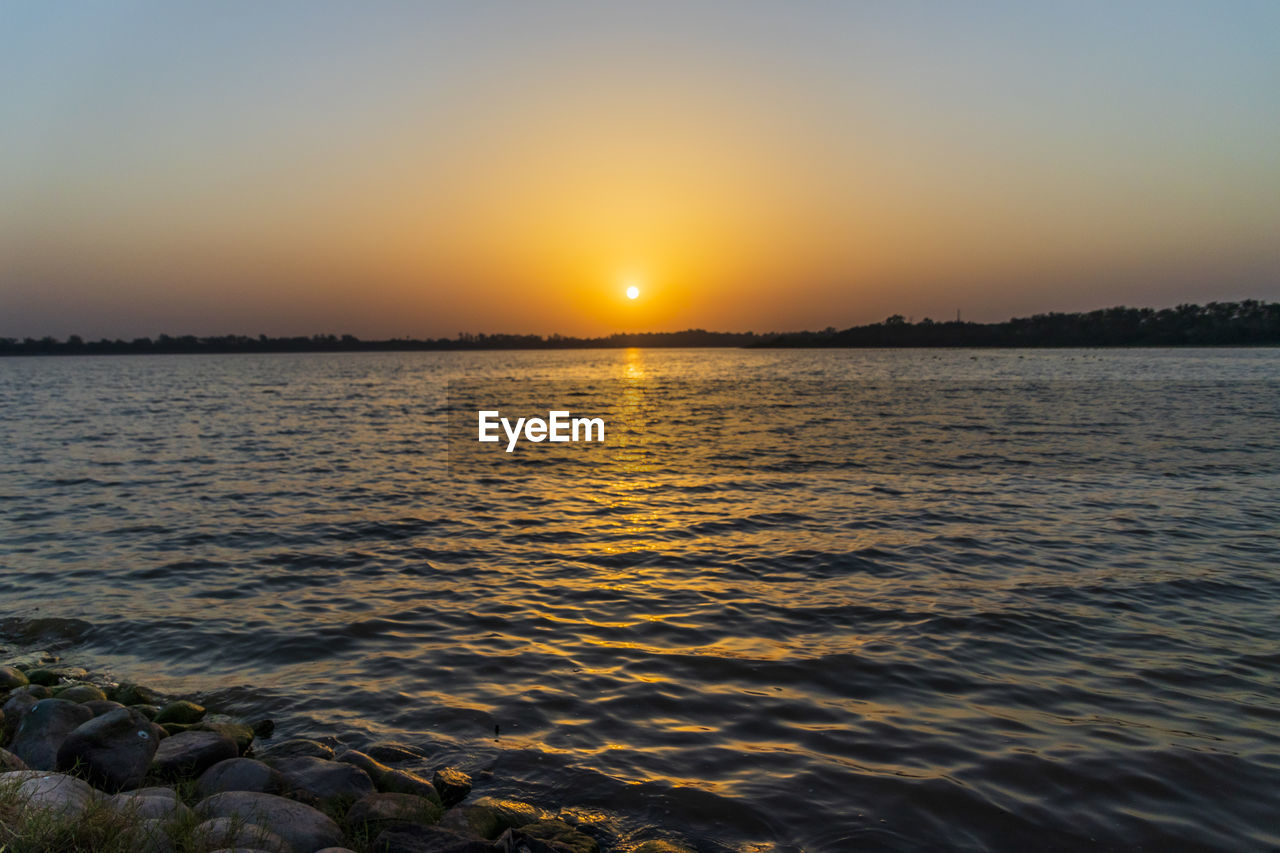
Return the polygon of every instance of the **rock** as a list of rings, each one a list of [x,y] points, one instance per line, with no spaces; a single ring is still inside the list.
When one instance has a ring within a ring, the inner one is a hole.
[[[152,690],[144,686],[127,682],[121,682],[111,693],[110,698],[124,705],[153,705],[157,706],[161,704],[161,698]]]
[[[509,828],[516,828],[542,820],[547,816],[542,810],[530,804],[515,800],[484,797],[475,801],[473,805],[463,809],[462,813],[475,834],[488,838],[496,838]]]
[[[67,775],[44,771],[29,770],[0,773],[0,788],[7,788],[13,784],[13,793],[28,807],[59,818],[74,819],[82,815],[101,795],[84,781]]]
[[[216,794],[197,804],[197,813],[205,818],[220,817],[234,817],[268,826],[298,851],[312,851],[326,847],[341,846],[344,839],[341,831],[335,822],[317,809],[276,795],[253,792],[234,791]]]
[[[84,703],[94,701],[103,701],[107,698],[104,692],[96,686],[91,684],[73,684],[63,689],[54,691],[54,696],[69,702]]]
[[[217,817],[205,821],[196,826],[191,836],[199,849],[224,848],[233,848],[258,850],[273,853],[293,853],[293,847],[281,837],[262,824],[251,823],[238,817]]]
[[[57,769],[76,773],[100,789],[113,792],[135,787],[141,783],[157,751],[159,736],[155,725],[140,713],[122,707],[83,723],[66,737],[57,752]]]
[[[51,686],[58,684],[60,679],[59,674],[53,670],[43,667],[32,669],[27,671],[25,675],[29,682],[36,685]]]
[[[374,782],[376,787],[381,776],[392,769],[362,752],[352,749],[347,749],[337,754],[336,760],[350,764],[359,768],[367,773]]]
[[[665,840],[650,840],[644,842],[634,849],[633,853],[695,853],[692,849],[680,844]]]
[[[432,777],[432,784],[437,791],[444,806],[448,808],[460,803],[471,791],[472,785],[470,776],[455,768],[445,767],[437,770]]]
[[[167,723],[192,724],[200,722],[206,714],[206,709],[198,704],[185,700],[179,700],[163,706],[155,718],[155,722],[162,724]]]
[[[386,793],[373,793],[365,796],[355,802],[347,812],[346,818],[347,826],[353,830],[363,829],[367,835],[372,836],[385,829],[402,824],[432,825],[438,822],[442,814],[442,809],[438,804],[424,798],[408,794]]]
[[[225,736],[215,732],[201,731],[187,731],[169,736],[161,741],[152,762],[152,768],[156,774],[166,778],[196,777],[218,762],[239,756],[234,742]]]
[[[530,853],[599,853],[599,845],[596,840],[561,821],[552,819],[541,821],[521,827],[507,830],[498,845],[514,853],[523,847],[528,849]]]
[[[192,816],[192,810],[174,796],[167,796],[144,792],[157,790],[153,788],[143,791],[130,791],[119,793],[110,798],[109,803],[112,809],[135,820],[152,819],[166,821],[188,819]]]
[[[23,690],[13,692],[0,709],[0,734],[0,743],[7,743],[9,739],[9,734],[18,727],[22,719],[39,700]]]
[[[219,762],[205,771],[196,782],[196,794],[202,798],[226,791],[248,791],[277,794],[285,791],[285,780],[280,772],[262,762],[252,759],[240,757],[227,759]]]
[[[300,738],[293,738],[275,744],[263,753],[263,757],[271,759],[299,756],[305,756],[330,760],[334,759],[334,752],[332,748],[315,740]]]
[[[383,773],[378,779],[378,789],[384,792],[405,793],[424,797],[443,806],[438,792],[430,782],[414,773],[397,769],[392,769]]]
[[[370,849],[379,853],[495,853],[498,849],[491,843],[434,826],[406,826],[388,828],[378,835]]]
[[[177,802],[179,798],[176,790],[172,788],[163,786],[151,786],[149,787],[136,789],[131,791],[125,792],[126,795],[152,797],[160,797]]]
[[[81,703],[87,708],[96,716],[100,716],[114,710],[121,709],[125,707],[119,703],[111,700],[92,700],[92,701]]]
[[[30,769],[20,758],[7,750],[0,748],[0,772],[4,772]]]
[[[34,704],[22,719],[10,748],[12,752],[34,770],[52,770],[56,767],[58,749],[67,736],[76,728],[94,717],[90,710],[78,704],[58,698],[41,699]]]
[[[138,711],[153,721],[159,710],[157,706],[149,704],[130,704],[127,707]]]
[[[195,730],[215,731],[228,737],[236,743],[239,754],[244,755],[251,745],[254,739],[254,733],[249,726],[231,721],[211,721],[207,720],[193,726]]]
[[[128,843],[128,849],[133,853],[177,853],[177,848],[166,832],[167,821],[160,819],[141,819],[129,827],[124,836]]]
[[[14,667],[10,666],[0,666],[0,692],[4,692],[28,685],[30,683],[26,674]]]
[[[344,847],[328,847],[314,852],[317,853],[356,853],[354,851]]]
[[[21,694],[29,695],[37,700],[53,697],[53,692],[50,687],[43,685],[31,684],[24,687],[18,688],[11,692],[10,696]]]
[[[192,724],[167,722],[160,725],[166,735],[173,735],[192,730],[196,727]]]
[[[306,756],[292,756],[273,760],[273,766],[282,774],[289,789],[302,791],[323,801],[341,798],[360,798],[375,791],[375,787],[369,776],[362,770],[350,764]]]
[[[424,753],[410,746],[392,742],[380,742],[369,747],[364,751],[375,760],[386,763],[407,762],[419,761],[426,757]]]

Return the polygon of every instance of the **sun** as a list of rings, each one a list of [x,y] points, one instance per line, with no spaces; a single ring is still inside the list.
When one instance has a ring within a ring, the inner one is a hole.
[[[638,286],[633,285],[626,287],[626,295],[628,299],[633,300],[637,299],[640,294],[640,290]]]

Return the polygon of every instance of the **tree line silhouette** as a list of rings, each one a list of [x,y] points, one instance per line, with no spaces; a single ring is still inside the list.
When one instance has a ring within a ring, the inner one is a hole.
[[[456,338],[363,340],[349,334],[282,337],[225,335],[208,337],[187,336],[87,341],[75,334],[63,341],[52,338],[0,338],[0,355],[71,355],[235,353],[517,349],[524,350],[645,347],[1080,347],[1280,345],[1280,304],[1248,300],[1237,302],[1212,302],[1202,306],[1188,304],[1166,309],[1115,307],[1083,313],[1047,313],[995,323],[912,321],[896,314],[881,322],[844,329],[760,334],[717,332],[695,329],[676,332],[633,333],[591,338],[529,335],[460,333]]]

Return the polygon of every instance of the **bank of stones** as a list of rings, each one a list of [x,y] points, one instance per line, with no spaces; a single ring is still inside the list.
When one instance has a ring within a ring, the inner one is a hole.
[[[362,751],[305,738],[266,743],[274,727],[269,720],[244,721],[218,715],[189,699],[164,697],[143,685],[97,678],[82,669],[56,666],[51,654],[28,655],[0,666],[0,850],[34,850],[28,831],[83,833],[97,822],[104,829],[96,836],[108,849],[171,853],[208,853],[221,849],[304,853],[692,853],[688,847],[661,838],[611,845],[605,833],[566,814],[554,815],[527,803],[472,796],[472,780],[461,768],[430,766],[416,751],[398,744],[375,744]]]

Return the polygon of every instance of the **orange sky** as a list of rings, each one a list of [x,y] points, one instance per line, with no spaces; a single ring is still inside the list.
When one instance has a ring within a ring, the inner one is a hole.
[[[9,10],[0,49],[0,336],[352,332],[363,337],[451,335],[464,331],[588,334],[695,327],[761,331],[870,323],[890,314],[993,320],[1042,311],[1249,297],[1280,299],[1280,60],[1262,33],[1279,31],[1280,6],[1245,4],[1228,14],[1206,6],[1130,8],[1085,5],[1057,13],[986,3],[966,10],[815,3],[802,13],[773,4],[717,3],[595,8],[581,4],[492,4],[446,12],[390,6],[365,14],[342,5],[310,4],[195,11],[143,5],[122,11]],[[643,290],[633,302],[622,293],[631,279]]]

